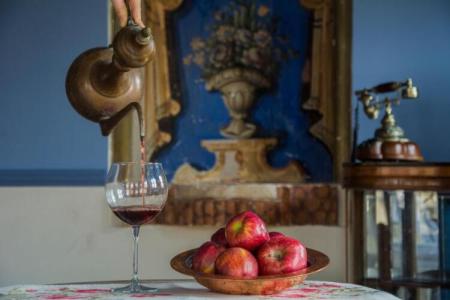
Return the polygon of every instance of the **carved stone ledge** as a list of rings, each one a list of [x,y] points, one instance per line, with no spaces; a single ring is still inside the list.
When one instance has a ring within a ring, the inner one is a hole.
[[[277,183],[281,182],[290,183],[295,183],[302,182],[305,177],[305,170],[295,161],[290,161],[285,167],[279,168],[275,168],[269,165],[267,161],[267,151],[278,143],[275,138],[267,138],[265,139],[220,140],[202,140],[202,146],[211,152],[215,154],[216,159],[215,164],[210,170],[204,171],[198,171],[189,164],[184,164],[178,168],[172,182],[176,184],[222,183],[247,183],[264,182]]]
[[[263,184],[207,185],[196,186],[173,185],[170,190],[168,200],[165,208],[157,220],[158,224],[179,225],[209,225],[220,226],[225,224],[228,219],[240,212],[247,210],[253,210],[263,218],[268,225],[327,225],[334,226],[338,225],[338,218],[339,186],[332,184]]]

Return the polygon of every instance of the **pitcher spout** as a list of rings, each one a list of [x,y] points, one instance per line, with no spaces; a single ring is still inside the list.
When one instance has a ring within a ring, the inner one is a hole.
[[[108,136],[117,125],[129,112],[133,108],[136,110],[139,122],[140,132],[140,138],[142,139],[145,135],[145,131],[142,107],[138,102],[132,102],[123,109],[111,117],[100,120],[99,123],[101,130],[102,136]]]

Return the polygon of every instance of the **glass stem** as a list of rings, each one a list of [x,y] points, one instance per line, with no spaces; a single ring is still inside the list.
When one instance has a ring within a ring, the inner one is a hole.
[[[131,284],[131,289],[132,291],[138,289],[139,285],[138,272],[138,245],[140,226],[138,225],[136,226],[132,226],[133,236],[133,274]]]

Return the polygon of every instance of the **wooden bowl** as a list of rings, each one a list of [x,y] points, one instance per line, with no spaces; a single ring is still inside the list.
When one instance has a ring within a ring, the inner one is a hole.
[[[194,277],[197,282],[209,289],[216,292],[228,294],[251,295],[265,295],[278,293],[297,284],[302,283],[310,274],[318,272],[325,268],[329,263],[329,258],[324,254],[315,250],[307,248],[308,260],[308,267],[299,271],[287,274],[267,276],[260,276],[254,279],[238,279],[222,275],[198,273],[191,269],[192,257],[197,249],[189,250],[179,254],[172,259],[170,264],[173,269],[183,274]]]

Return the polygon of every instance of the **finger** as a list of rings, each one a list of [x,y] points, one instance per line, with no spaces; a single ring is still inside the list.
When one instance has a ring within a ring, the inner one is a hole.
[[[127,8],[124,1],[126,0],[111,0],[113,6],[120,25],[122,27],[126,26],[127,22],[128,15]]]
[[[142,20],[141,9],[141,0],[128,0],[128,4],[130,8],[132,18],[137,25],[141,27],[145,27],[145,26]]]

